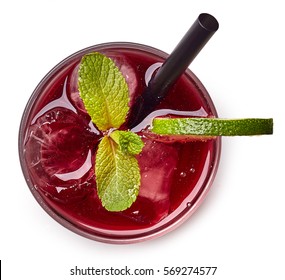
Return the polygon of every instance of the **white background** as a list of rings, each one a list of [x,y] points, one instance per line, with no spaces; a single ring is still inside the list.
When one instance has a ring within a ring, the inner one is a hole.
[[[0,233],[0,258],[2,262],[2,276],[4,280],[27,279],[105,279],[99,276],[80,277],[70,276],[68,271],[76,265],[83,268],[90,266],[101,268],[115,267],[150,268],[163,270],[163,266],[219,266],[215,276],[197,277],[197,279],[285,279],[284,260],[285,243],[284,216],[285,211],[284,156],[285,123],[284,116],[284,77],[285,25],[282,1],[243,0],[237,1],[215,0],[138,1],[124,0],[79,1],[69,0],[30,1],[1,1],[0,10],[1,41],[0,45],[1,97],[1,140]],[[191,219],[178,229],[162,238],[134,245],[108,245],[83,238],[66,229],[50,218],[36,202],[25,183],[19,164],[17,145],[19,124],[24,107],[37,83],[52,67],[67,56],[90,45],[112,41],[131,41],[151,45],[169,53],[201,12],[211,13],[219,20],[220,28],[190,67],[202,81],[208,90],[221,117],[273,117],[275,124],[274,136],[224,138],[220,167],[215,181],[207,198]],[[132,277],[132,279],[189,279],[185,276],[164,276],[158,275],[150,277]]]

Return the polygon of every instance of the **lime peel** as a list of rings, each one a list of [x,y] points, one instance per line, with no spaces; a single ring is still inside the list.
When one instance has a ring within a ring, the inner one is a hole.
[[[260,118],[252,118],[232,119],[210,118],[154,118],[152,124],[151,132],[161,135],[189,135],[212,136],[245,136],[256,135],[273,134],[273,119],[271,118],[266,119]]]

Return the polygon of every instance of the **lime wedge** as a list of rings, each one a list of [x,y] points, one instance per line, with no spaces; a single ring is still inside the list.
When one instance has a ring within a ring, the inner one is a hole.
[[[151,131],[154,133],[162,135],[189,135],[212,136],[245,136],[254,135],[273,134],[273,119],[250,118],[238,119],[231,119],[209,118],[155,118],[153,121]]]

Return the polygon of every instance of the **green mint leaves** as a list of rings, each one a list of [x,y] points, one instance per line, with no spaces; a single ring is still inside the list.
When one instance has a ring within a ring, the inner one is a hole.
[[[99,144],[96,156],[95,165],[95,172],[98,196],[101,200],[103,206],[110,211],[122,211],[130,207],[135,200],[138,194],[140,185],[140,169],[135,155],[140,153],[143,147],[143,142],[139,136],[130,131],[124,131],[116,130],[124,123],[129,110],[128,102],[129,98],[128,86],[122,74],[113,61],[109,58],[99,53],[94,52],[86,55],[82,58],[78,74],[78,83],[80,95],[87,111],[96,127],[103,132],[104,136]]]
[[[112,132],[110,136],[120,147],[123,152],[128,154],[133,155],[139,154],[142,150],[143,146],[143,143],[140,137],[134,133],[129,131],[124,131],[116,130]]]
[[[120,211],[128,208],[135,201],[138,194],[140,183],[140,171],[137,160],[132,154],[125,153],[123,149],[113,141],[111,137],[104,136],[99,145],[96,156],[95,172],[97,185],[98,195],[102,202],[102,204],[108,211]]]
[[[127,84],[121,72],[111,59],[99,53],[91,53],[84,56],[81,61],[79,72],[78,82],[80,95],[87,111],[91,117],[92,120],[101,131],[105,131],[111,128],[119,128],[124,122],[129,109],[128,103],[129,101],[129,93]]]

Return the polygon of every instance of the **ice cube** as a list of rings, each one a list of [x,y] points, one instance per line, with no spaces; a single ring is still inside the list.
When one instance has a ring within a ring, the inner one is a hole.
[[[77,114],[70,110],[65,108],[55,107],[39,117],[35,123],[31,125],[28,131],[25,143],[25,156],[26,160],[34,179],[33,183],[35,187],[41,189],[44,193],[57,199],[69,197],[70,201],[81,194],[84,196],[88,188],[83,189],[82,185],[91,186],[87,181],[95,175],[92,166],[94,159],[93,147],[99,137],[89,129],[87,124],[80,120]]]
[[[118,67],[122,73],[128,85],[130,102],[129,103],[129,104],[131,107],[134,101],[136,91],[137,93],[138,80],[135,69],[132,65],[130,60],[125,56],[119,56],[121,57],[116,56],[114,57],[113,58],[115,63]]]
[[[168,214],[170,205],[170,196],[171,186],[175,169],[178,161],[178,153],[174,146],[169,144],[161,143],[148,139],[144,139],[145,145],[142,152],[138,158],[139,163],[141,171],[141,185],[139,193],[139,196],[149,199],[155,206],[156,216],[156,220],[159,220],[163,218]]]

